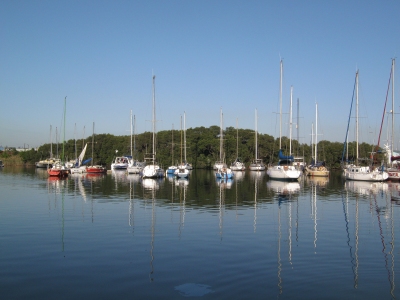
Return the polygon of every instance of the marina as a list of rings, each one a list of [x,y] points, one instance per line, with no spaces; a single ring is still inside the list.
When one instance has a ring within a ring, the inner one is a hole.
[[[117,170],[107,174],[72,174],[64,179],[48,177],[46,170],[38,168],[7,167],[0,170],[0,184],[2,192],[0,203],[0,239],[3,245],[0,249],[0,289],[5,299],[29,298],[52,299],[56,296],[62,299],[104,298],[179,299],[186,297],[200,297],[206,299],[228,299],[244,295],[250,299],[278,298],[283,299],[364,298],[394,299],[399,297],[397,240],[400,216],[400,207],[396,199],[400,190],[400,183],[383,182],[345,181],[339,171],[331,171],[331,176],[314,178],[305,176],[294,182],[270,180],[265,172],[236,172],[233,179],[217,180],[212,170],[192,170],[189,179],[180,179],[175,176],[151,179]]]

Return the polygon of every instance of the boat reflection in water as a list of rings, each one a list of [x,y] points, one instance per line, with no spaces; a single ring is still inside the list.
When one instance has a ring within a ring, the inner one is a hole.
[[[233,181],[235,180],[231,179],[225,179],[217,178],[216,181],[217,184],[220,188],[225,189],[231,189]]]
[[[292,195],[299,192],[300,190],[300,183],[295,181],[296,182],[291,182],[275,180],[269,180],[267,183],[267,188],[273,191],[277,194],[279,199],[282,200],[291,198]]]
[[[326,187],[329,181],[329,177],[312,177],[308,176],[306,177],[305,178],[305,182],[311,185],[319,187]]]
[[[160,186],[160,183],[164,180],[149,178],[142,178],[142,180],[141,182],[144,189],[151,190],[159,190]]]
[[[386,192],[389,190],[387,182],[378,182],[356,181],[346,181],[345,184],[345,189],[348,191],[364,196],[375,195],[379,193]]]
[[[396,204],[400,204],[400,183],[398,182],[388,182],[388,189],[389,189],[392,202],[393,202]]]
[[[235,181],[241,181],[243,180],[245,175],[245,171],[234,171],[234,177]]]

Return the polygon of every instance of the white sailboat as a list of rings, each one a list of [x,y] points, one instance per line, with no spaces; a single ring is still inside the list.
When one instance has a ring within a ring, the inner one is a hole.
[[[133,118],[133,127],[132,124],[132,110],[131,113],[131,154],[132,158],[128,167],[127,168],[127,173],[130,174],[140,174],[145,166],[145,162],[140,162],[137,160],[136,143],[136,119],[134,115]],[[133,154],[132,151],[132,134],[133,136]]]
[[[145,178],[160,178],[164,177],[164,172],[162,168],[157,164],[156,160],[156,156],[155,129],[156,116],[155,107],[155,77],[153,74],[153,110],[152,127],[153,131],[152,136],[152,149],[153,153],[151,153],[150,157],[146,158],[150,163],[145,166],[142,173],[142,177]]]
[[[223,131],[222,126],[223,128],[222,121],[223,116],[222,111],[222,107],[220,110],[220,147],[219,156],[219,160],[214,163],[213,169],[216,170],[224,168],[225,168],[228,166],[224,163],[223,158]]]
[[[242,162],[241,161],[238,154],[238,143],[239,139],[238,134],[238,119],[236,120],[237,138],[237,145],[236,158],[234,162],[233,161],[230,167],[232,171],[244,171],[246,168],[244,163]]]
[[[386,152],[387,164],[389,166],[387,170],[388,174],[388,179],[392,181],[395,180],[400,180],[400,165],[398,161],[400,160],[400,154],[394,151],[394,113],[395,115],[394,108],[394,79],[395,63],[395,59],[392,59],[391,73],[392,95],[392,108],[391,113],[392,117],[391,140],[391,145],[385,145]]]
[[[317,152],[318,147],[318,143],[317,139],[318,133],[317,128],[318,130],[318,105],[316,102],[316,123],[315,127],[316,131],[315,136],[315,144],[314,159],[313,163],[305,168],[305,172],[307,176],[320,177],[329,177],[329,171],[326,167],[324,162],[318,162],[318,150]]]
[[[215,163],[214,168],[215,169],[216,167],[216,170],[215,174],[217,179],[223,179],[225,180],[234,178],[233,177],[233,173],[231,169],[227,167],[224,160],[223,147],[223,118],[222,109],[221,107],[220,118],[220,160]]]
[[[182,146],[183,148],[182,139],[182,133],[183,135],[182,128],[182,116],[181,118],[181,154],[181,162],[179,166],[178,166],[174,172],[175,175],[179,178],[188,178],[189,176],[189,169],[186,168],[186,164],[185,163],[182,159]]]
[[[298,180],[301,175],[301,171],[294,166],[293,165],[294,157],[290,155],[291,156],[284,156],[281,149],[282,123],[282,83],[283,63],[281,59],[280,64],[280,125],[279,154],[278,153],[279,160],[278,165],[272,166],[268,168],[267,172],[268,176],[272,179],[283,180]],[[290,135],[290,151],[291,149],[291,133]]]
[[[358,156],[358,99],[358,77],[359,73],[357,69],[356,76],[356,165],[349,165],[344,171],[344,176],[346,180],[370,181],[383,181],[388,179],[388,173],[377,168],[372,169],[368,166],[361,166],[357,165],[359,157]]]
[[[265,166],[262,161],[262,159],[258,159],[258,130],[257,126],[258,122],[257,108],[255,111],[255,157],[254,161],[250,164],[249,169],[252,171],[263,171],[265,170]]]
[[[71,173],[71,174],[80,173],[86,173],[86,166],[84,165],[82,165],[83,159],[84,158],[87,147],[87,144],[86,144],[78,158],[77,161],[76,165],[70,169]]]

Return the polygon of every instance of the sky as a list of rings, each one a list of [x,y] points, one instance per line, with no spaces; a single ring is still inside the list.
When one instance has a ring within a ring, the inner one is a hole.
[[[257,132],[279,137],[280,61],[283,61],[282,92],[282,135],[289,136],[291,85],[293,103],[292,107],[293,139],[299,138],[301,143],[310,143],[312,126],[316,121],[315,104],[318,103],[318,140],[344,142],[356,74],[359,69],[359,140],[371,143],[377,142],[387,92],[392,60],[400,52],[400,1],[362,1],[334,0],[277,1],[197,0],[89,1],[4,0],[0,2],[0,146],[25,147],[37,147],[55,140],[56,128],[60,140],[64,135],[64,100],[66,96],[65,140],[92,136],[93,126],[96,134],[130,135],[130,110],[136,118],[136,134],[152,130],[152,76],[155,74],[156,130],[180,129],[180,117],[186,112],[186,128],[220,126],[220,108],[223,112],[223,125],[255,130],[255,109],[258,115]],[[382,139],[387,143],[391,116],[386,114]],[[400,141],[400,122],[395,122],[394,145]],[[350,128],[349,140],[354,140],[355,114],[353,110]],[[399,85],[395,73],[395,100]],[[392,109],[390,90],[387,111]],[[395,116],[400,106],[395,104]]]

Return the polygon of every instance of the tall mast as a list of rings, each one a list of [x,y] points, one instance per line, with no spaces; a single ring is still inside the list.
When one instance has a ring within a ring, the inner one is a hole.
[[[52,141],[52,125],[50,125],[50,158],[53,158],[52,145],[53,144]]]
[[[394,106],[394,75],[395,59],[392,59],[392,128],[391,141],[392,139],[391,148],[391,155],[393,155],[394,147],[394,113],[395,115]]]
[[[152,142],[152,148],[153,152],[152,156],[153,160],[153,164],[155,164],[155,158],[156,154],[155,145],[155,129],[156,131],[155,124],[156,115],[155,110],[155,75],[153,75],[153,108],[152,119],[153,117],[152,124],[153,131]]]
[[[85,125],[83,128],[83,133],[82,144],[82,148],[83,150],[85,139]]]
[[[94,155],[94,134],[95,124],[93,121],[93,127],[92,142],[92,165],[93,167]]]
[[[77,158],[77,154],[76,139],[76,124],[75,122],[74,131],[74,138],[75,142],[74,140],[75,144],[75,158]]]
[[[300,145],[299,142],[299,98],[297,98],[297,120],[296,124],[297,134],[297,139],[298,145]]]
[[[258,141],[257,137],[258,139],[257,130],[258,130],[257,125],[257,109],[255,109],[255,159],[257,162],[258,154],[258,148],[257,150],[258,145]]]
[[[314,144],[314,125],[312,122],[312,129],[311,138],[312,136],[311,147],[312,153],[311,157],[314,158],[314,162],[315,161],[314,150],[314,146],[313,148]]]
[[[318,161],[317,152],[318,154],[317,150],[318,140],[317,138],[318,134],[317,128],[318,120],[318,108],[317,108],[318,106],[316,102],[316,119],[315,124],[316,122],[315,129],[315,161],[316,165]]]
[[[358,165],[359,154],[358,151],[358,131],[359,127],[358,120],[359,106],[358,89],[358,83],[359,77],[358,79],[359,73],[359,72],[357,69],[356,76],[356,164]]]
[[[180,152],[181,156],[180,154],[181,166],[182,164],[182,114],[180,120],[180,121],[181,137],[180,150]]]
[[[136,158],[136,142],[135,144],[136,138],[135,140],[136,136],[136,119],[134,114],[134,126],[133,130],[134,134],[134,150],[135,160]]]
[[[223,161],[222,156],[223,158],[223,131],[222,127],[223,127],[222,121],[223,117],[222,108],[221,106],[220,113],[220,159],[221,163]]]
[[[291,144],[292,136],[292,100],[293,90],[293,86],[291,86],[290,103],[290,116],[289,114],[290,122],[289,120],[290,127],[289,138],[290,140],[289,155],[293,154],[292,153],[292,142]]]
[[[283,148],[281,146],[282,128],[282,86],[283,66],[283,62],[281,58],[280,63],[280,89],[279,93],[280,107],[280,132],[279,145],[279,149]]]
[[[237,153],[236,158],[238,158],[238,117],[236,121],[237,136],[237,148],[236,155]]]
[[[184,113],[183,125],[184,129],[184,160],[185,164],[187,162],[186,159],[186,119],[185,110]]]
[[[64,103],[64,121],[63,136],[63,141],[62,156],[62,161],[65,161],[64,153],[65,145],[65,127],[66,119],[65,121],[66,117],[66,98],[65,96]]]
[[[132,158],[133,161],[132,143],[133,128],[132,121],[132,109],[130,112],[130,122],[131,120],[130,129],[131,134],[130,141],[130,154]]]

